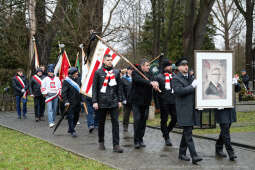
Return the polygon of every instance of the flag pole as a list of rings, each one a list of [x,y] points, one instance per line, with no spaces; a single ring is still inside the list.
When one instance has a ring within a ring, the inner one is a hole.
[[[150,61],[149,62],[150,64],[161,57],[162,55],[163,57],[163,53],[162,53]]]
[[[97,35],[95,36],[107,46],[109,47],[107,48],[109,48],[115,53],[123,59],[133,68],[141,75],[144,79],[149,80],[138,68],[137,70],[137,67],[133,64],[125,57],[112,48],[111,46],[100,37]]]

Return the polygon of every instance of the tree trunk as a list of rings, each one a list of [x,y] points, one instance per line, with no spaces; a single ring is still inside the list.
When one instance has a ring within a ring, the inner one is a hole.
[[[172,2],[171,4],[170,2],[171,0],[169,0],[169,5],[170,3],[171,9],[171,11],[170,11],[168,24],[167,31],[164,37],[165,37],[163,47],[163,52],[166,56],[167,52],[169,39],[171,38],[172,24],[173,26],[174,17],[176,2],[176,0],[172,0]]]

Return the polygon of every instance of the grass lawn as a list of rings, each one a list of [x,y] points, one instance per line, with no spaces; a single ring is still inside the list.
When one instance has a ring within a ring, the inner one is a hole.
[[[231,128],[231,132],[255,132],[255,112],[237,112],[237,122],[233,123]],[[218,125],[217,126],[217,127],[213,129],[197,129],[193,130],[193,133],[196,134],[212,134],[219,133],[220,131],[220,129]],[[147,121],[147,125],[153,126],[156,127],[160,127],[160,114],[156,114],[154,120],[149,120]],[[133,122],[133,119],[131,115],[130,122]],[[122,113],[120,116],[120,120],[122,120]],[[174,130],[178,131],[181,129],[176,129]]]
[[[52,169],[57,170],[63,169],[72,170],[76,169],[95,170],[107,170],[111,168],[96,161],[87,159],[76,155],[48,143],[39,139],[25,135],[19,132],[5,128],[0,126],[0,169],[23,169],[27,170],[34,169],[44,169],[48,170]]]

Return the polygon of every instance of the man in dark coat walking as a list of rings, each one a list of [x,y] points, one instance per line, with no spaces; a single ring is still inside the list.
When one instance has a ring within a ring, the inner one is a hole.
[[[120,75],[119,71],[113,69],[112,62],[112,57],[109,55],[105,55],[103,61],[103,65],[100,69],[95,72],[93,83],[92,92],[92,99],[93,107],[97,112],[99,124],[98,130],[99,144],[99,150],[105,150],[104,139],[104,133],[106,116],[109,111],[110,112],[112,125],[113,151],[118,153],[122,153],[123,149],[119,145],[119,122],[118,118],[119,114],[119,109],[122,105],[122,89]]]
[[[195,164],[200,161],[202,160],[202,158],[198,156],[195,147],[192,137],[192,134],[193,126],[197,124],[198,122],[197,112],[195,110],[195,89],[197,85],[197,80],[195,80],[189,75],[188,70],[188,60],[184,58],[182,58],[176,62],[176,66],[178,67],[179,72],[173,78],[172,82],[175,95],[176,103],[177,121],[179,126],[183,127],[183,132],[179,150],[179,159],[186,161],[188,161],[191,159],[187,156],[186,155],[186,151],[188,147],[190,154],[192,158],[192,163]]]
[[[76,67],[72,67],[68,69],[68,76],[63,82],[62,90],[62,94],[63,100],[65,107],[68,107],[67,114],[69,128],[68,129],[68,134],[69,132],[72,136],[73,137],[77,137],[77,135],[75,129],[76,126],[79,119],[80,110],[81,110],[82,94],[80,93],[80,89],[81,83],[80,79],[78,76],[78,70]]]
[[[149,105],[151,104],[152,94],[152,90],[154,89],[159,89],[158,82],[154,81],[154,79],[152,75],[149,71],[150,66],[149,62],[145,59],[144,59],[140,62],[140,66],[138,66],[138,68],[149,80],[144,79],[137,71],[133,71],[132,74],[132,86],[131,95],[132,107],[134,122],[134,145],[136,149],[140,149],[138,148],[147,146],[144,143],[143,138],[145,133],[146,125],[146,121],[148,117]]]
[[[42,80],[46,77],[43,75],[43,71],[39,68],[38,70],[37,68],[36,74],[31,77],[30,84],[30,92],[32,97],[33,95],[34,99],[34,103],[35,119],[37,123],[40,120],[44,120],[45,103],[45,99],[42,94],[40,87],[41,89]]]
[[[156,80],[158,81],[161,92],[157,94],[159,100],[160,110],[160,116],[161,120],[160,125],[161,123],[161,129],[166,146],[172,146],[172,145],[169,134],[172,130],[176,124],[177,119],[176,115],[176,111],[175,100],[174,91],[172,87],[172,79],[174,75],[172,73],[172,63],[171,63],[167,60],[162,62],[162,66],[163,72],[157,75]],[[168,117],[169,114],[171,117],[171,121],[167,126]]]
[[[219,137],[216,142],[215,148],[216,156],[223,157],[227,157],[227,156],[223,151],[223,146],[225,143],[225,147],[229,156],[229,158],[232,162],[233,161],[238,157],[234,154],[234,150],[231,145],[231,141],[230,130],[231,124],[237,121],[235,108],[225,108],[223,109],[215,109],[215,119],[217,123],[219,123],[221,131],[220,132]],[[234,77],[236,78],[233,78],[233,83],[235,86],[235,92],[239,92],[241,89],[240,85],[237,80],[238,78]]]

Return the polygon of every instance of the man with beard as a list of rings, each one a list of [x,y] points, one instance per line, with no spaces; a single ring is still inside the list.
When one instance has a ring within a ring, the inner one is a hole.
[[[98,130],[99,144],[99,150],[105,150],[104,140],[105,122],[107,113],[110,113],[111,117],[112,129],[113,147],[113,151],[118,153],[122,153],[123,149],[119,145],[119,122],[118,118],[119,114],[119,109],[122,105],[122,91],[120,75],[119,71],[113,69],[112,62],[112,56],[107,54],[103,58],[103,64],[101,68],[95,72],[93,83],[92,92],[92,97],[93,107],[97,112],[99,124]]]
[[[179,71],[173,78],[172,83],[175,95],[176,102],[176,106],[177,120],[179,126],[183,128],[183,132],[179,150],[179,159],[182,160],[186,161],[190,161],[190,157],[186,156],[186,151],[188,147],[190,154],[192,158],[192,163],[195,164],[200,161],[202,161],[202,158],[198,156],[195,147],[192,137],[192,133],[193,127],[194,125],[198,124],[198,118],[197,113],[195,109],[195,89],[197,85],[197,81],[195,78],[195,80],[189,75],[188,70],[188,61],[186,58],[182,58],[176,62],[176,65]]]
[[[79,119],[79,116],[81,108],[82,95],[80,93],[81,80],[80,79],[78,76],[78,69],[75,67],[71,67],[68,71],[68,75],[63,82],[62,91],[63,100],[65,107],[68,107],[67,115],[69,128],[68,131],[72,136],[73,137],[77,137],[77,135],[75,129],[77,123]]]
[[[157,94],[159,100],[160,110],[160,116],[161,120],[160,125],[161,123],[161,129],[166,146],[172,146],[172,145],[169,134],[172,130],[176,123],[177,119],[176,114],[175,101],[174,92],[172,88],[172,81],[173,77],[172,68],[172,63],[171,63],[167,60],[162,62],[162,73],[158,74],[156,78],[159,84],[159,88],[160,88],[162,92]],[[167,126],[168,116],[169,115],[171,115],[171,122]]]
[[[31,94],[34,98],[34,103],[35,119],[37,123],[40,120],[44,120],[45,101],[45,99],[42,94],[40,87],[41,89],[42,80],[46,77],[43,75],[43,71],[39,68],[38,70],[37,68],[36,74],[31,77],[30,84],[30,90]]]
[[[154,81],[153,75],[149,72],[150,65],[148,61],[149,60],[143,59],[138,67],[138,69],[150,80],[147,80],[140,75],[137,71],[133,71],[132,74],[132,86],[131,95],[132,107],[134,122],[134,146],[137,150],[141,147],[147,147],[144,143],[143,138],[145,133],[146,125],[147,117],[148,119],[149,106],[151,103],[152,96],[152,92],[153,88],[157,90],[159,89],[158,82]]]

